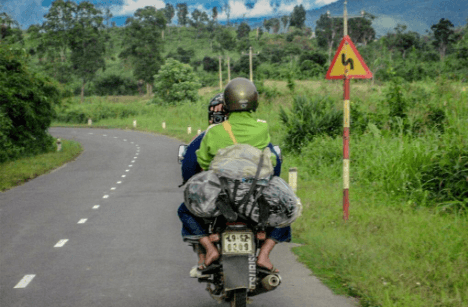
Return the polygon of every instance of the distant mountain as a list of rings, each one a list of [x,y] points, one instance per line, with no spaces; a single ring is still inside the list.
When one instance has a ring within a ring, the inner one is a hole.
[[[348,0],[347,5],[349,15],[360,15],[360,11],[363,10],[378,17],[373,22],[373,26],[378,36],[386,35],[388,32],[393,31],[398,23],[407,25],[409,31],[414,31],[423,34],[434,24],[438,23],[441,18],[449,19],[456,27],[464,25],[468,22],[468,0]],[[343,15],[344,0],[339,1],[314,10],[307,11],[306,18],[306,25],[314,29],[320,16],[329,10],[332,16],[338,16]]]
[[[348,0],[347,5],[349,15],[360,15],[360,11],[363,10],[378,17],[373,22],[373,26],[378,36],[384,36],[389,32],[393,31],[397,24],[406,24],[408,31],[414,31],[423,34],[434,24],[438,23],[441,18],[449,19],[456,27],[467,24],[468,20],[468,0]],[[317,9],[310,10],[306,12],[306,26],[316,29],[316,22],[320,16],[329,10],[332,16],[343,16],[344,0],[340,0]],[[262,26],[264,18],[253,18],[246,20],[252,28]],[[244,20],[232,20],[232,22],[240,23]]]

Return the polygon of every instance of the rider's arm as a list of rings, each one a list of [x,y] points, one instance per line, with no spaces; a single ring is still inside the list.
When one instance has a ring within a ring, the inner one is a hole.
[[[192,176],[196,174],[202,170],[200,166],[197,161],[196,151],[200,146],[201,141],[205,133],[205,131],[192,140],[192,142],[187,146],[186,152],[182,161],[182,167],[181,165],[183,181],[185,182],[189,180]]]

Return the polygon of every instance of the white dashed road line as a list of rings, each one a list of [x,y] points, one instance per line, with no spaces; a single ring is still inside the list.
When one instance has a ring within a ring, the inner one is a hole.
[[[32,274],[28,275],[25,275],[18,283],[14,288],[26,288],[31,281],[33,280],[36,275]]]
[[[123,181],[118,181],[117,184],[121,184],[122,182]]]
[[[123,178],[124,178],[127,176],[125,175],[120,176]]]
[[[86,223],[87,219],[88,218],[83,218],[85,219],[80,219],[78,222],[78,224],[82,224]]]
[[[116,190],[116,187],[112,187],[111,190]]]
[[[99,205],[95,205],[95,207],[94,205],[92,209],[96,210],[97,209],[101,206]]]
[[[104,195],[103,198],[105,199],[109,198],[109,195]]]
[[[68,239],[63,239],[59,241],[58,241],[54,247],[59,248],[59,247],[63,247],[68,241]]]

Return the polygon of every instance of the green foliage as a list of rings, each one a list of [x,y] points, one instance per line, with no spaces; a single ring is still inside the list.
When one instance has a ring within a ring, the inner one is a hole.
[[[7,13],[3,12],[4,13],[0,13],[0,41],[3,41],[4,43],[13,44],[18,42],[22,42],[23,38],[23,34],[20,28],[19,23],[12,18]]]
[[[185,64],[189,64],[194,56],[195,55],[195,51],[193,49],[189,49],[185,50],[184,48],[180,47],[178,47],[176,51],[176,53],[170,53],[165,57],[168,58],[172,58],[176,60]]]
[[[240,58],[237,62],[236,61],[232,67],[232,71],[236,73],[240,73],[249,74],[250,72],[249,68],[250,64],[249,56],[248,54],[240,57]],[[260,63],[259,59],[255,56],[253,56],[252,59],[252,65],[254,73],[256,72],[257,68],[260,64]]]
[[[47,133],[53,114],[52,104],[59,104],[60,93],[55,84],[48,78],[31,73],[25,64],[25,56],[24,51],[10,49],[8,45],[0,44],[0,162],[16,159],[20,157],[34,155],[53,150],[53,138]]]
[[[183,101],[188,101],[195,102],[198,98],[198,90],[201,86],[196,75],[190,65],[184,64],[172,59],[168,59],[155,77],[154,90],[155,88],[156,94],[153,103],[162,104],[173,105]]]
[[[456,41],[454,35],[454,29],[453,31],[454,25],[448,19],[442,18],[438,23],[431,26],[431,30],[433,31],[435,40],[434,44],[438,49],[440,54],[441,60],[445,57],[446,51],[448,47]]]
[[[302,4],[298,6],[296,5],[293,10],[290,16],[290,26],[294,26],[300,28],[304,27],[306,18],[306,12]]]
[[[83,81],[83,85],[88,81],[92,80],[99,69],[105,69],[105,63],[104,59],[105,49],[103,29],[103,21],[102,12],[96,9],[93,4],[85,1],[80,3],[76,8],[76,18],[70,31],[69,42],[71,51],[71,55],[70,59],[74,70],[77,76]]]
[[[119,103],[107,103],[101,99],[96,103],[79,103],[73,100],[69,100],[63,105],[56,107],[56,120],[63,123],[86,124],[88,119],[92,119],[94,123],[98,123],[99,121],[107,119],[122,119],[136,116],[138,115],[145,114],[149,111],[147,106],[143,107],[141,104],[137,105],[134,104],[130,105]]]
[[[162,11],[158,11],[153,7],[146,7],[136,11],[133,17],[127,19],[122,45],[125,49],[119,55],[120,58],[129,58],[133,64],[134,68],[133,73],[137,80],[143,79],[146,83],[154,83],[154,76],[158,71],[163,63],[163,59],[161,53],[164,45],[161,36],[161,31],[165,29],[166,25],[166,20]]]
[[[209,72],[217,72],[219,69],[219,60],[206,56],[203,59],[203,70]]]
[[[238,26],[237,31],[237,39],[241,39],[245,37],[247,37],[247,39],[251,30],[250,26],[247,23],[243,22]]]
[[[283,141],[286,151],[300,152],[303,147],[317,136],[322,135],[335,136],[340,133],[342,125],[342,111],[337,109],[333,100],[328,97],[314,97],[310,99],[305,96],[295,96],[293,101],[291,110],[287,113],[282,106],[280,112],[280,119],[284,126],[286,133]]]
[[[101,96],[114,95],[134,95],[138,93],[138,84],[134,79],[127,77],[113,74],[109,74],[101,77],[94,81],[94,89],[93,94]]]
[[[227,50],[234,50],[236,46],[236,43],[235,38],[233,34],[229,29],[225,28],[222,28],[216,35],[216,39],[222,49]]]
[[[187,18],[188,12],[188,7],[186,3],[177,3],[176,7],[178,20],[179,25],[184,26],[188,23],[188,16]]]
[[[444,138],[431,160],[424,168],[421,174],[422,190],[429,192],[426,197],[431,200],[441,209],[453,212],[464,211],[468,211],[468,144],[466,142],[459,142],[457,136],[450,138]]]

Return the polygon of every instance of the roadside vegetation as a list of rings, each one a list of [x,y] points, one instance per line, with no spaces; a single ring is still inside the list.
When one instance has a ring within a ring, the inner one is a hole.
[[[39,176],[49,172],[76,158],[82,151],[82,147],[78,142],[66,140],[62,140],[62,150],[57,152],[56,149],[47,153],[44,153],[33,156],[20,158],[13,161],[0,163],[0,192],[3,192],[14,187],[22,184]]]
[[[0,143],[1,181],[11,185],[32,178],[44,170],[29,170],[30,165],[50,164],[30,157],[50,157],[57,162],[53,139],[45,132],[50,125],[88,127],[88,120],[92,119],[92,126],[148,131],[175,137],[186,143],[207,126],[207,103],[220,90],[218,72],[221,55],[223,86],[228,78],[226,70],[229,56],[232,77],[249,77],[249,59],[246,53],[251,45],[256,53],[253,62],[254,81],[260,93],[260,106],[256,115],[269,123],[272,142],[281,146],[284,154],[283,177],[287,180],[287,168],[297,167],[299,171],[298,193],[304,205],[303,215],[293,226],[295,241],[304,244],[294,249],[300,260],[307,264],[318,277],[337,292],[357,297],[362,306],[445,306],[462,307],[468,305],[468,217],[468,30],[466,26],[455,29],[447,19],[442,19],[423,36],[407,30],[404,25],[398,25],[393,32],[376,40],[372,27],[373,15],[349,22],[351,37],[374,75],[372,81],[351,81],[351,161],[350,220],[342,221],[342,83],[323,80],[332,55],[340,40],[343,24],[324,17],[317,22],[316,39],[305,25],[301,8],[297,7],[291,15],[266,20],[259,29],[252,29],[246,24],[219,25],[214,9],[212,17],[194,11],[190,17],[185,4],[156,11],[152,6],[138,10],[123,28],[102,24],[111,17],[110,11],[102,12],[86,1],[78,5],[67,1],[58,0],[53,3],[44,23],[22,31],[5,15],[0,15],[3,24],[0,48]],[[69,160],[80,151],[78,144],[64,142],[71,153],[65,160]],[[177,12],[180,24],[175,26],[169,23]],[[14,167],[23,169],[24,175],[15,175]],[[189,125],[193,134],[186,133]],[[97,46],[91,50],[83,46]],[[27,81],[30,86],[20,87]]]

